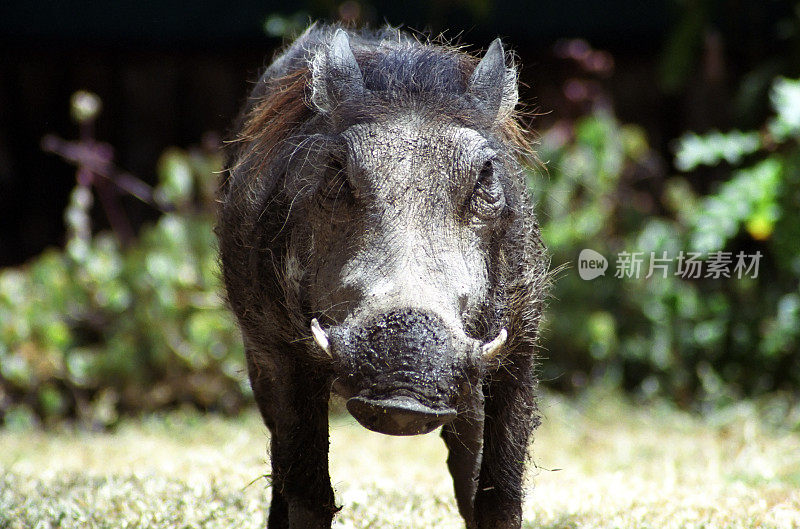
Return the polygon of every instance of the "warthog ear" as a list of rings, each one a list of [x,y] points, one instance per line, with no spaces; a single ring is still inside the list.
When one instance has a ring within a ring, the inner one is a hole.
[[[323,113],[327,113],[334,109],[343,99],[360,97],[364,91],[364,83],[361,71],[351,49],[347,33],[341,29],[337,29],[328,48],[317,53],[312,62],[312,92],[311,99],[315,107]]]
[[[500,38],[494,40],[472,74],[468,86],[467,93],[471,95],[478,101],[487,119],[492,125],[503,121],[510,116],[518,101],[517,80],[517,73],[513,67],[507,68],[505,62],[505,53]]]

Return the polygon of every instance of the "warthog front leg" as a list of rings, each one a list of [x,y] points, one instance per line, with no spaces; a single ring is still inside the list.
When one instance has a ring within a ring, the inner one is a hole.
[[[474,515],[477,529],[520,529],[522,521],[522,510],[524,470],[527,457],[530,436],[537,423],[534,391],[535,381],[531,358],[517,358],[489,384],[485,402],[484,447],[478,484],[474,502]]]
[[[256,375],[256,369],[250,366],[250,374],[254,395],[271,435],[270,449],[272,469],[272,496],[267,527],[271,529],[330,529],[334,514],[339,510],[335,505],[328,467],[328,403],[330,388],[326,378],[310,376],[308,372],[301,378],[283,376],[276,378]],[[283,370],[282,374],[288,372],[295,373],[302,372],[302,368],[296,365],[290,370]]]
[[[479,391],[471,405],[451,423],[445,425],[442,430],[442,435],[449,452],[447,462],[450,473],[453,479],[455,495],[460,514],[464,519],[468,529],[476,528],[474,514],[474,502],[477,486],[478,474],[480,469],[484,427],[483,398],[482,392]]]

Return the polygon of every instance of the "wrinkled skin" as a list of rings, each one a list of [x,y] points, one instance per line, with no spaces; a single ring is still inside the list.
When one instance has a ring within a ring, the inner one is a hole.
[[[222,194],[218,235],[227,296],[242,328],[252,388],[271,437],[273,495],[267,527],[329,527],[336,510],[328,469],[328,400],[332,391],[346,397],[349,412],[366,428],[392,435],[415,435],[441,426],[459,509],[468,527],[521,527],[522,476],[530,435],[536,424],[534,350],[546,277],[546,261],[513,145],[506,131],[516,99],[516,73],[506,66],[502,47],[497,40],[477,66],[454,51],[421,45],[390,29],[376,35],[347,34],[334,28],[311,28],[270,66],[255,89],[243,117],[240,136]],[[288,92],[288,78],[299,71],[306,109],[279,142],[265,143],[275,119],[256,122],[265,105]]]

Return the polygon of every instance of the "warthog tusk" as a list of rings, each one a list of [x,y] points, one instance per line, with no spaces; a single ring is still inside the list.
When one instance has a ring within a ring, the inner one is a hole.
[[[325,351],[332,359],[333,356],[330,347],[330,343],[326,332],[322,328],[316,318],[311,319],[311,331],[314,339],[321,349]]]
[[[502,328],[496,338],[482,346],[481,350],[484,360],[491,360],[500,352],[507,339],[507,329]]]

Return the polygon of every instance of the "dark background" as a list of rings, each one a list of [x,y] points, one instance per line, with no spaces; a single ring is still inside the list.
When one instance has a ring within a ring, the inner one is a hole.
[[[251,82],[282,42],[282,37],[268,35],[263,25],[270,15],[281,14],[305,20],[353,18],[373,24],[388,23],[447,35],[480,48],[499,34],[521,56],[522,78],[529,88],[523,96],[544,112],[556,112],[563,65],[553,65],[552,46],[560,38],[581,36],[612,51],[629,83],[618,111],[659,123],[662,104],[652,87],[655,64],[671,15],[667,3],[616,0],[612,2],[476,2],[436,1],[398,2],[379,7],[351,2],[307,2],[288,8],[285,2],[266,1],[224,2],[218,1],[196,2],[18,2],[0,8],[0,267],[25,261],[48,246],[61,244],[64,236],[62,213],[74,181],[74,170],[57,157],[41,151],[41,138],[50,132],[71,140],[78,134],[68,112],[69,96],[80,88],[97,93],[103,101],[103,112],[97,124],[97,138],[116,147],[116,163],[151,183],[157,158],[167,146],[197,144],[205,133],[214,132],[224,137]],[[142,221],[155,213],[134,201],[126,204],[134,219]]]
[[[792,9],[784,2],[708,2],[547,0],[538,2],[433,0],[389,3],[311,1],[295,3],[253,0],[241,2],[16,2],[0,8],[0,267],[21,263],[48,247],[64,243],[62,213],[74,181],[74,169],[56,156],[42,152],[41,137],[51,132],[69,140],[77,137],[77,127],[69,118],[69,97],[80,88],[99,94],[104,108],[97,125],[97,138],[116,147],[116,164],[153,183],[156,160],[166,147],[198,144],[208,132],[224,138],[250,83],[282,43],[282,37],[264,28],[269,16],[303,25],[309,20],[348,20],[375,25],[386,23],[446,35],[475,49],[486,46],[498,34],[520,56],[523,99],[543,115],[533,122],[538,127],[577,110],[564,97],[563,87],[576,67],[553,52],[564,39],[584,38],[595,48],[609,51],[614,61],[615,75],[601,81],[613,96],[616,113],[623,122],[635,122],[645,127],[653,145],[668,154],[668,141],[687,129],[698,130],[727,126],[738,117],[730,115],[728,85],[765,57],[781,54],[773,23]],[[155,217],[155,211],[132,200],[126,205],[135,223]],[[697,37],[696,25],[713,22],[717,32]],[[98,214],[98,227],[103,228],[104,217]],[[659,74],[667,65],[670,76]],[[705,75],[690,75],[704,69]]]

